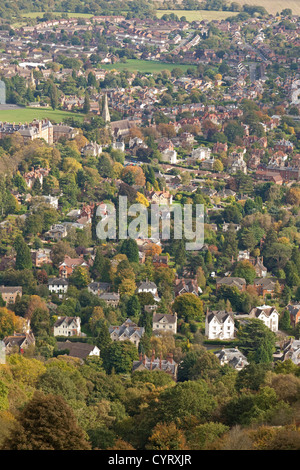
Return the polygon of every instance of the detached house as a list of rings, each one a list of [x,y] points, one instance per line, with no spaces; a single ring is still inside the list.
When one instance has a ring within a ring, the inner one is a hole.
[[[83,255],[79,255],[81,256],[77,258],[71,258],[70,256],[66,255],[63,262],[59,265],[59,276],[62,278],[66,279],[72,275],[74,269],[79,266],[87,268],[89,267],[87,262],[84,259]]]
[[[197,280],[195,279],[178,279],[178,277],[175,281],[175,285],[174,289],[175,295],[176,296],[186,293],[194,293],[192,294],[197,295],[202,292],[200,291],[202,290],[198,287]]]
[[[170,191],[156,191],[153,190],[149,191],[145,191],[145,195],[150,204],[167,205],[167,206],[172,204],[172,202],[173,196],[168,192]]]
[[[246,287],[246,282],[244,278],[234,277],[225,277],[221,278],[217,278],[216,281],[216,289],[219,289],[222,285],[233,287],[237,287],[240,291],[244,291]]]
[[[251,318],[257,318],[263,321],[266,326],[272,330],[270,331],[277,332],[278,330],[279,314],[275,307],[265,305],[261,306],[252,308],[250,312],[248,317]]]
[[[174,315],[170,314],[166,314],[154,313],[153,316],[152,329],[155,333],[164,332],[168,332],[174,334],[178,333],[177,332],[177,314],[175,313]]]
[[[297,304],[288,304],[286,308],[287,311],[289,312],[291,325],[294,327],[296,326],[300,319],[300,303],[295,303]]]
[[[162,359],[162,355],[156,358],[155,355],[155,351],[153,351],[152,356],[148,358],[147,356],[140,353],[139,361],[133,361],[133,365],[132,370],[133,372],[142,371],[146,370],[155,372],[156,371],[163,371],[167,373],[176,381],[177,377],[178,364],[174,361],[172,353],[168,354],[167,359]]]
[[[2,297],[2,298],[6,304],[13,303],[15,303],[18,296],[21,298],[22,296],[22,287],[20,286],[1,286],[0,289],[0,293]]]
[[[18,349],[18,352],[22,353],[31,345],[35,345],[35,340],[34,336],[32,332],[27,332],[29,333],[21,333],[19,334],[15,333],[14,335],[5,337],[3,340],[5,346],[5,350],[6,354],[7,354],[11,353]]]
[[[59,294],[57,295],[61,298],[67,293],[68,287],[68,280],[66,279],[60,278],[56,278],[54,279],[50,279],[48,282],[48,288],[51,294]]]
[[[128,340],[132,342],[137,348],[144,333],[144,327],[139,327],[133,322],[129,318],[120,326],[110,326],[109,331],[112,341],[123,341]]]
[[[58,318],[54,325],[54,330],[53,332],[54,336],[80,336],[81,334],[81,321],[80,317],[70,317],[64,316],[66,317],[58,317]]]
[[[221,366],[227,364],[229,365],[238,371],[242,369],[247,365],[248,365],[248,362],[245,356],[236,348],[223,348],[223,349],[214,353],[219,360]]]
[[[58,350],[63,352],[67,350],[68,350],[68,355],[72,357],[78,358],[82,361],[86,360],[89,357],[94,357],[92,356],[100,357],[100,350],[97,346],[86,343],[74,342],[67,340],[68,341],[61,342],[57,342],[57,348]]]
[[[205,323],[205,334],[208,339],[220,339],[227,340],[235,338],[235,327],[233,315],[225,311],[219,311],[217,312],[213,312],[207,313]]]
[[[276,287],[276,278],[275,280],[270,278],[264,277],[260,278],[254,279],[254,283],[253,283],[258,295],[264,297],[268,294],[272,297],[275,291]],[[282,289],[283,285],[280,285],[280,289]]]
[[[148,279],[145,281],[141,281],[138,286],[137,291],[137,293],[151,293],[153,296],[155,301],[160,301],[160,299],[158,295],[158,292],[156,284],[154,282],[150,281],[149,282]]]

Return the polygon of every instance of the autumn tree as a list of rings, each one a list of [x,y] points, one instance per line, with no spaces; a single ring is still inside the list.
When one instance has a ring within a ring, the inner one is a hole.
[[[82,430],[78,425],[74,414],[72,410],[61,396],[57,396],[49,394],[46,396],[40,392],[36,392],[33,397],[27,404],[21,412],[14,428],[10,435],[5,441],[2,447],[3,450],[68,450],[72,451],[77,450],[89,450],[90,446]]]
[[[185,437],[183,432],[178,428],[174,422],[172,422],[167,424],[159,423],[154,427],[146,445],[146,449],[155,450],[183,450],[187,449],[187,445]]]
[[[182,318],[186,321],[193,319],[197,319],[201,320],[203,316],[203,303],[201,299],[197,296],[191,293],[186,293],[180,295],[176,297],[172,307],[173,311],[177,313],[178,318]]]

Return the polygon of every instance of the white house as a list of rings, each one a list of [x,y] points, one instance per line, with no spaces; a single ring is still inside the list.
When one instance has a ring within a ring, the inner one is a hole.
[[[53,332],[54,336],[80,336],[81,334],[81,321],[80,317],[69,317],[66,316],[62,317],[58,317],[58,318],[54,325],[54,330]]]
[[[193,159],[202,160],[207,160],[211,158],[211,149],[207,147],[199,147],[197,148],[192,150],[191,156]]]
[[[142,281],[138,286],[137,291],[137,293],[151,293],[153,296],[155,301],[160,301],[160,299],[158,295],[158,292],[156,284],[154,282],[150,281],[149,282],[148,279],[146,281]]]
[[[43,198],[45,203],[48,204],[55,209],[58,209],[58,202],[59,198],[54,196],[48,195],[49,196],[43,195],[42,198]]]
[[[208,339],[220,339],[227,340],[235,338],[235,328],[233,315],[227,312],[223,311],[213,312],[207,313],[205,323],[205,334]]]
[[[271,331],[276,332],[278,331],[279,315],[279,314],[275,307],[265,305],[261,306],[252,308],[250,312],[249,313],[249,317],[252,318],[257,318],[261,320],[267,327],[271,329]]]
[[[68,288],[68,280],[63,278],[53,278],[55,279],[50,279],[48,282],[48,288],[51,294],[53,293],[58,294],[58,295],[61,299],[67,292]]]
[[[177,154],[176,150],[172,150],[166,149],[163,152],[162,150],[161,157],[162,161],[167,162],[171,164],[176,164],[177,162]]]

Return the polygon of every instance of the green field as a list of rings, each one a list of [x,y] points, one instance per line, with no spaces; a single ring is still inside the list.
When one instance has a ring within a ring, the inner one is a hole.
[[[66,14],[71,18],[89,18],[95,16],[91,14],[79,13],[59,12],[52,12],[50,11],[46,13],[52,13],[53,15],[60,16],[64,14]],[[30,13],[25,13],[21,16],[28,18],[32,18],[43,17],[43,15],[47,12],[28,12]]]
[[[222,11],[196,10],[183,10],[157,10],[156,13],[157,17],[160,18],[165,14],[169,14],[173,13],[179,17],[185,16],[188,22],[197,21],[201,21],[206,20],[210,21],[215,20],[222,20],[228,17],[238,14],[234,12]]]
[[[75,113],[68,112],[59,110],[52,110],[52,108],[47,109],[31,108],[30,107],[13,110],[0,110],[0,122],[11,122],[20,123],[31,122],[35,119],[42,119],[47,118],[53,123],[58,123],[63,122],[67,118],[73,118],[83,120],[84,116],[83,114]]]
[[[143,60],[137,59],[128,59],[125,64],[120,62],[113,64],[101,64],[100,67],[101,69],[110,70],[115,70],[119,71],[123,70],[127,70],[131,72],[135,72],[136,71],[144,73],[154,73],[159,72],[163,70],[171,70],[178,67],[185,71],[190,68],[194,66],[179,64],[172,64],[163,62]]]
[[[239,4],[243,5],[245,4],[254,6],[257,5],[264,7],[268,12],[268,13],[273,14],[280,13],[283,9],[287,8],[291,9],[294,15],[300,15],[300,0],[287,0],[283,2],[282,0],[236,0]]]

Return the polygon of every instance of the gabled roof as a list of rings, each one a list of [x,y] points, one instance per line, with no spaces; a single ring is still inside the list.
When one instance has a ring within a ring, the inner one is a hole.
[[[300,310],[300,303],[296,304],[288,304],[287,307],[286,307],[290,314],[294,316],[297,315],[297,314]]]
[[[177,320],[177,315],[170,314],[166,314],[154,313],[153,316],[153,323],[157,323],[161,322],[163,323],[164,321],[169,324],[175,324]]]
[[[68,285],[68,280],[63,278],[56,278],[48,280],[48,285]]]
[[[128,337],[128,339],[135,334],[137,334],[141,338],[145,331],[144,327],[139,327],[133,322],[129,319],[128,319],[120,326],[110,326],[109,328],[109,332],[110,334],[115,333],[119,336],[118,337],[124,336]]]
[[[265,305],[261,306],[255,307],[250,311],[249,315],[258,318],[262,313],[267,316],[269,317],[271,315],[275,312],[276,313],[279,315],[278,312],[275,307]]]
[[[76,358],[84,359],[89,356],[89,355],[93,350],[97,346],[86,343],[77,342],[73,342],[66,340],[68,341],[62,342],[57,342],[57,347],[59,351],[65,350],[68,349],[69,351],[69,355],[73,357],[78,357]]]
[[[66,316],[58,318],[56,322],[54,323],[54,327],[59,327],[61,324],[66,323],[69,327],[73,322],[77,323],[79,317],[71,317]]]
[[[233,315],[225,311],[214,311],[216,312],[212,312],[208,313],[207,318],[207,322],[209,323],[214,319],[216,319],[220,324],[224,323],[229,317],[234,323]]]

